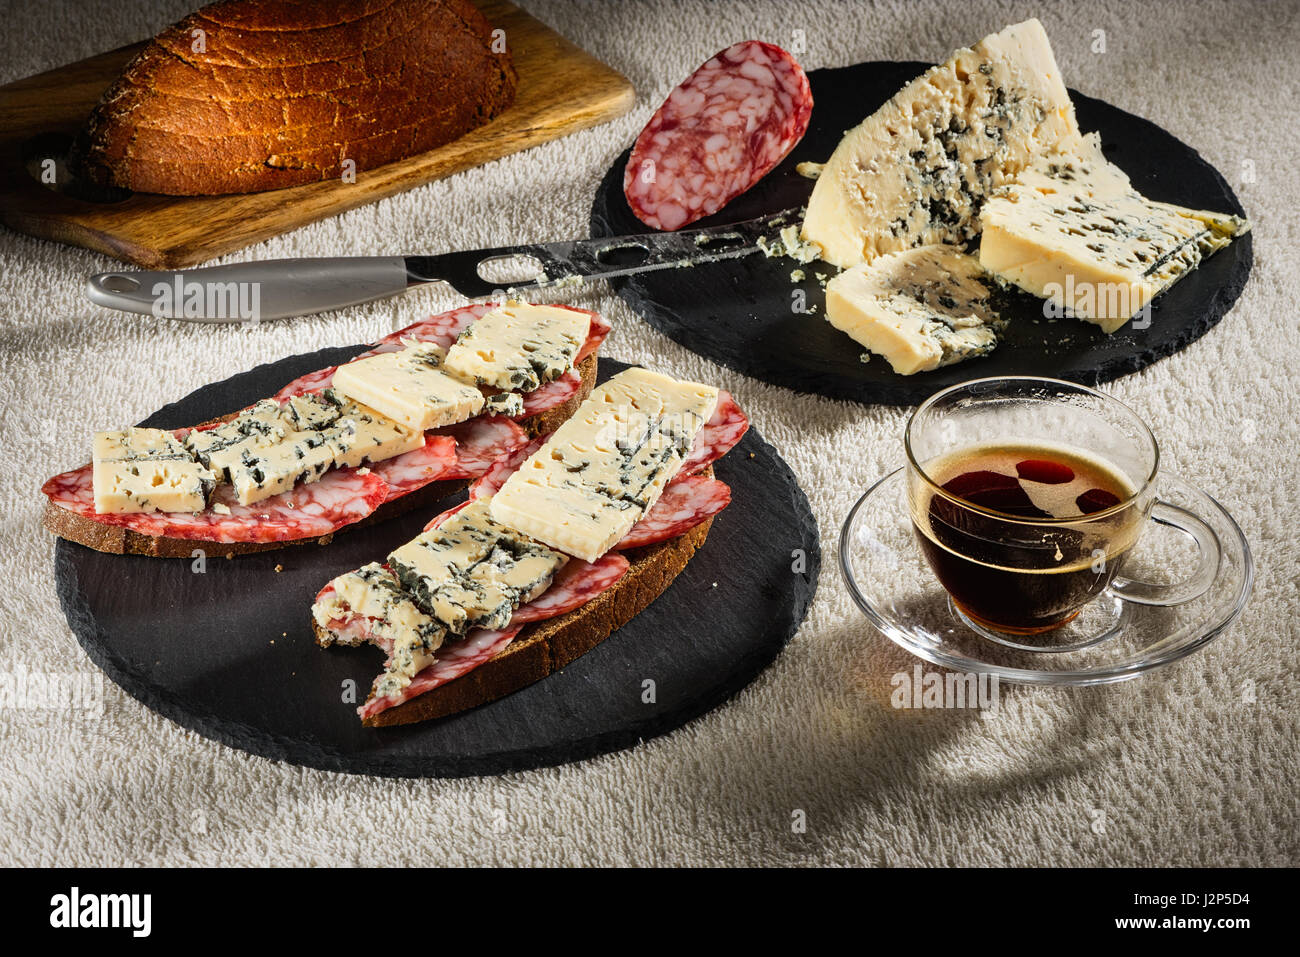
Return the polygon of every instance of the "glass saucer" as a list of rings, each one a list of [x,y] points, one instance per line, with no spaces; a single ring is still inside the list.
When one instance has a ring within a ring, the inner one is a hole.
[[[875,484],[858,500],[845,521],[839,545],[839,563],[853,599],[876,627],[899,646],[924,660],[959,672],[996,675],[1003,682],[1044,685],[1094,685],[1126,680],[1184,657],[1208,644],[1239,616],[1252,590],[1253,566],[1249,545],[1237,523],[1214,499],[1191,484],[1164,473],[1159,480],[1159,499],[1195,512],[1217,533],[1222,553],[1218,576],[1204,594],[1183,604],[1167,607],[1133,604],[1105,591],[1068,624],[1040,636],[1011,636],[984,629],[956,609],[919,552],[908,511],[904,471],[901,467]],[[1170,580],[1165,568],[1195,568],[1195,547],[1184,532],[1150,521],[1125,562],[1123,576],[1156,583]]]

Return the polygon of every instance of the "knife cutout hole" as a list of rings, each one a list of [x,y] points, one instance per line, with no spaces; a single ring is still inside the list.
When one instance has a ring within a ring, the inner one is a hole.
[[[477,264],[477,272],[480,278],[487,282],[503,286],[536,280],[545,278],[542,262],[534,256],[525,253],[493,257],[482,260]]]
[[[603,265],[618,268],[633,267],[641,264],[647,260],[650,253],[648,248],[635,242],[602,247],[596,254],[596,260]]]
[[[108,292],[127,293],[135,291],[141,285],[136,279],[123,275],[107,275],[99,279],[99,286]]]
[[[715,253],[741,247],[747,245],[745,238],[736,232],[711,236],[702,236],[698,237],[695,244],[702,252]]]

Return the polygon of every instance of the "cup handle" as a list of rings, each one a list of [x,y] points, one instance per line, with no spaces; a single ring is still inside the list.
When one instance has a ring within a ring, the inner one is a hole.
[[[1111,582],[1108,591],[1125,601],[1143,605],[1170,606],[1193,600],[1206,592],[1217,578],[1221,561],[1221,547],[1217,533],[1205,522],[1191,511],[1158,499],[1151,509],[1150,519],[1156,523],[1177,529],[1191,537],[1197,545],[1199,556],[1197,568],[1191,576],[1180,582],[1168,584],[1144,582],[1118,576]]]

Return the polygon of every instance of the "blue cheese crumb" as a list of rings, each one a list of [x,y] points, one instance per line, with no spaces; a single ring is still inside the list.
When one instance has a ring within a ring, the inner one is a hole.
[[[814,244],[806,242],[800,237],[798,225],[790,225],[784,227],[775,238],[761,237],[757,240],[758,247],[767,258],[786,257],[801,263],[808,263],[820,259],[821,249]]]

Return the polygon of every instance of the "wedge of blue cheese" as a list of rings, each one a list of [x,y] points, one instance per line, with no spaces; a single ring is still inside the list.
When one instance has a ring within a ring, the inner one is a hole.
[[[449,374],[441,368],[442,358],[440,351],[427,349],[421,343],[412,343],[400,351],[383,353],[356,360],[338,367],[333,376],[333,386],[339,393],[386,416],[411,430],[422,431],[465,421],[480,413],[485,398],[479,389]]]
[[[1148,200],[1133,188],[1126,174],[1104,158],[1097,134],[1090,134],[1076,148],[1044,156],[990,198],[981,213],[983,228],[978,256],[983,267],[1001,279],[1054,303],[1065,314],[1097,324],[1107,333],[1114,332],[1161,293],[1249,228],[1247,221],[1231,215],[1190,209]]]
[[[569,420],[553,433],[549,440],[514,473],[490,502],[491,517],[556,550],[593,562],[618,542],[658,499],[665,485],[679,470],[697,434],[717,405],[718,391],[712,388],[636,368],[618,374],[596,389]]]
[[[590,319],[587,314],[572,309],[515,302],[511,302],[485,314],[463,331],[447,353],[443,365],[447,372],[467,382],[502,390],[532,391],[561,376],[570,369],[589,332]]]
[[[843,138],[816,180],[802,228],[802,238],[818,246],[825,261],[847,268],[889,253],[929,244],[963,244],[978,234],[978,214],[984,199],[1044,153],[1080,136],[1073,108],[1042,24],[1032,18],[991,35],[914,80]]]
[[[462,635],[474,627],[498,629],[506,627],[516,607],[541,594],[549,586],[556,572],[567,562],[567,557],[496,521],[490,515],[490,498],[476,500],[439,525],[392,552],[387,561],[398,580],[419,607],[451,635]]]
[[[127,430],[97,432],[94,437],[92,455],[92,488],[96,511],[102,514],[120,514],[144,512],[199,512],[205,509],[216,482],[216,475],[194,457],[192,453],[168,431],[154,429],[132,428]]]
[[[330,629],[330,622],[358,618],[368,619],[369,639],[390,653],[385,670],[375,682],[374,691],[377,696],[387,696],[400,692],[420,670],[434,662],[434,654],[446,638],[446,630],[422,611],[390,570],[376,562],[333,579],[328,595],[313,605],[312,614],[319,626],[320,642],[324,647],[334,643],[357,644],[361,638],[349,639]]]
[[[831,324],[874,353],[885,358],[896,373],[907,375],[930,370],[987,354],[996,347],[999,333],[1006,325],[990,303],[995,284],[976,259],[955,246],[931,245],[889,254],[842,272],[826,285],[826,315]]]

